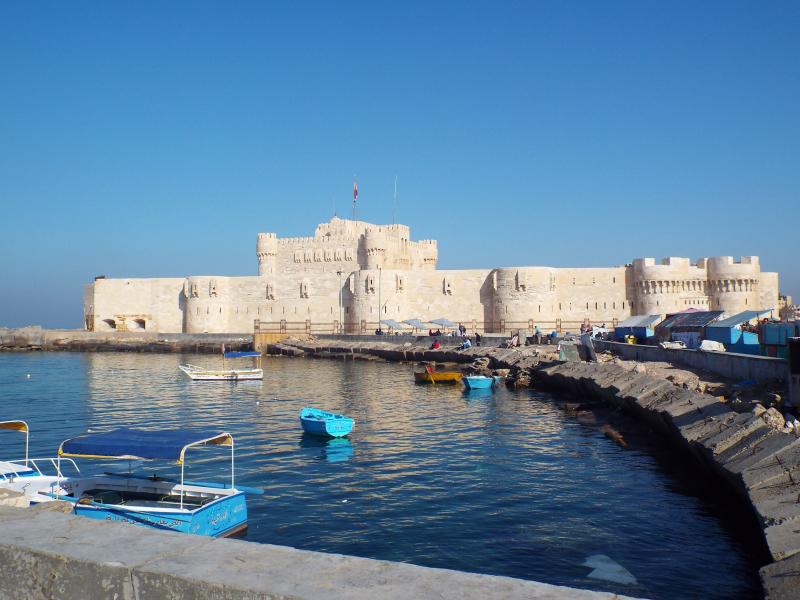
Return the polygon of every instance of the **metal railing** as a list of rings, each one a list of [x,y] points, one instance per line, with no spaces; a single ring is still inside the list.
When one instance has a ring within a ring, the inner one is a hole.
[[[395,332],[385,324],[380,324],[376,321],[347,322],[343,324],[336,320],[327,322],[299,321],[290,321],[284,320],[269,322],[256,319],[254,323],[254,333],[305,334],[343,334],[366,335],[373,333],[378,330]],[[489,333],[500,333],[504,334],[519,333],[532,334],[537,326],[543,335],[555,331],[560,334],[569,332],[578,333],[583,325],[602,325],[596,322],[592,323],[587,319],[581,320],[570,320],[558,319],[554,321],[543,321],[530,319],[526,321],[483,321],[473,320],[460,322],[466,327],[468,335],[478,332],[482,334]],[[424,335],[430,330],[414,330],[409,327],[399,331]],[[605,324],[608,329],[614,329],[618,323],[616,318]],[[444,329],[432,324],[431,329]]]

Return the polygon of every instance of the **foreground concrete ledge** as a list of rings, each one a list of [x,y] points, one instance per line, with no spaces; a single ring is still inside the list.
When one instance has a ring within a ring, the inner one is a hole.
[[[626,597],[614,594],[569,588],[507,577],[474,574],[357,557],[300,550],[287,547],[156,531],[130,525],[97,521],[49,510],[0,507],[0,564],[4,565],[0,584],[0,598],[87,600],[96,598],[233,600],[280,599],[351,599],[360,600],[414,598],[505,600],[573,599],[580,600],[621,599]]]

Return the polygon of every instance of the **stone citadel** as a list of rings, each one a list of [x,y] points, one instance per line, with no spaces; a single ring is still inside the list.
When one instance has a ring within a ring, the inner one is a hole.
[[[544,329],[575,329],[580,322],[613,324],[632,315],[673,313],[690,308],[734,312],[778,307],[778,273],[761,271],[757,256],[702,258],[693,263],[687,258],[640,258],[627,265],[603,268],[516,267],[462,270],[437,270],[437,241],[431,240],[411,241],[408,225],[378,225],[335,217],[317,226],[314,237],[279,238],[273,233],[258,233],[256,248],[259,275],[239,277],[195,276],[180,278],[112,279],[100,277],[84,288],[84,323],[89,331],[143,330],[167,333],[251,333],[255,323],[268,330],[295,330],[303,326],[307,331],[372,333],[382,318],[396,320],[446,318],[480,331],[496,332],[539,325]]]

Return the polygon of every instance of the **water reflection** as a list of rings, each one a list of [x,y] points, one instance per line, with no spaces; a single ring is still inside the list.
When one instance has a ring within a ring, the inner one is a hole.
[[[463,389],[462,394],[466,400],[470,400],[485,399],[490,398],[494,395],[494,390],[490,388],[485,388],[483,389],[480,388],[476,389]]]
[[[595,427],[565,416],[544,394],[498,388],[492,393],[465,394],[456,386],[415,386],[411,365],[274,358],[266,359],[264,382],[192,382],[177,370],[178,363],[206,364],[217,357],[180,355],[43,353],[0,356],[0,419],[23,418],[31,423],[31,453],[52,455],[60,441],[87,431],[119,427],[215,427],[231,432],[237,441],[236,479],[241,485],[264,488],[266,494],[249,498],[250,527],[247,540],[503,575],[653,598],[687,597],[724,598],[753,595],[758,588],[754,565],[742,542],[713,515],[718,508],[685,493],[687,486],[669,478],[651,456],[615,445]],[[303,435],[297,413],[306,404],[355,418],[356,426],[348,440],[325,440]],[[191,479],[212,480],[227,476],[229,462],[217,452],[197,452],[190,462]],[[587,557],[606,556],[634,574],[636,585],[588,577]],[[0,458],[19,451],[16,441],[0,437]],[[696,564],[715,564],[714,570],[696,570]]]
[[[299,444],[301,448],[319,450],[317,456],[324,458],[328,463],[344,462],[350,459],[353,454],[353,446],[351,441],[346,438],[327,438],[310,434],[304,432],[301,437]]]

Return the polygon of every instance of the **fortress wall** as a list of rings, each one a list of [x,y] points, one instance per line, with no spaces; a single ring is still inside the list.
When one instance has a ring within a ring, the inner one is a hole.
[[[275,262],[277,274],[302,270],[308,271],[343,270],[350,271],[359,268],[358,259],[358,244],[357,240],[350,244],[346,243],[342,240],[306,238],[302,238],[302,241],[288,244],[282,244],[283,240],[279,240]]]
[[[483,322],[485,309],[483,301],[490,306],[491,298],[485,288],[490,270],[427,271],[417,272],[391,269],[355,271],[351,278],[353,294],[349,297],[350,311],[345,317],[350,331],[358,331],[362,320],[374,324],[378,321],[378,304],[380,295],[381,318],[401,321],[413,318],[427,319],[446,318],[456,322],[463,322],[470,328],[473,320]]]
[[[410,284],[409,294],[413,301],[411,305],[412,316],[403,318],[446,318],[456,322],[461,322],[468,326],[473,320],[486,321],[491,314],[492,299],[488,281],[491,269],[475,269],[471,270],[428,270],[408,273]]]
[[[556,269],[555,296],[553,303],[553,314],[566,321],[582,321],[587,319],[596,324],[605,323],[610,325],[614,319],[621,321],[632,314],[632,299],[629,295],[628,280],[628,267],[620,266],[605,268],[566,268]]]
[[[84,309],[85,313],[94,314],[93,329],[97,331],[114,331],[108,320],[113,322],[118,330],[142,329],[140,322],[144,322],[144,329],[162,332],[181,332],[183,328],[183,304],[181,296],[184,278],[154,278],[152,279],[98,279],[93,283],[92,304]]]
[[[339,319],[339,295],[341,289],[344,320],[351,332],[360,330],[362,319],[374,326],[380,318],[404,319],[445,317],[454,321],[484,323],[488,331],[540,323],[550,326],[560,320],[566,329],[584,321],[612,324],[633,314],[662,314],[693,308],[705,310],[718,308],[729,312],[778,306],[778,274],[761,272],[758,257],[743,257],[738,262],[729,257],[701,258],[694,266],[688,258],[670,257],[658,262],[651,258],[636,259],[632,265],[602,268],[509,267],[511,268],[437,271],[438,248],[435,240],[410,241],[410,229],[404,225],[379,225],[335,218],[318,226],[313,237],[278,238],[273,232],[257,235],[258,277],[192,277],[185,279],[103,279],[87,286],[84,297],[84,315],[87,326],[112,332],[111,322],[158,332],[217,333],[251,330],[254,321],[319,325],[332,328]],[[381,290],[381,315],[378,308],[378,286]]]

